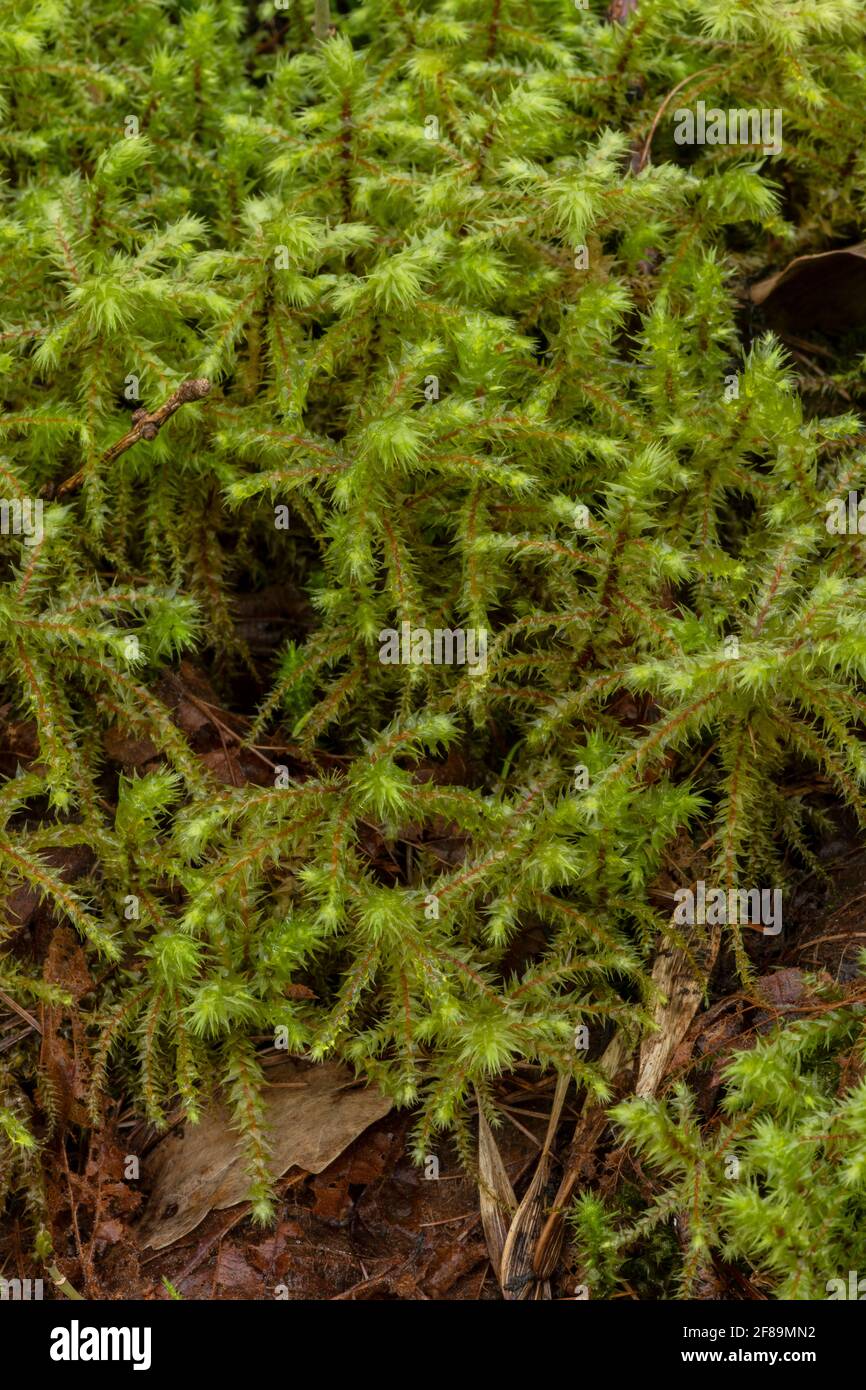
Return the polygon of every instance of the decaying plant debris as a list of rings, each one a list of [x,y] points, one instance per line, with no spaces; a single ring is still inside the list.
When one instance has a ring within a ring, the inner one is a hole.
[[[866,1263],[863,824],[866,819],[863,78],[866,50],[861,0],[588,0],[422,0],[289,4],[204,0],[127,6],[0,0],[4,116],[0,152],[0,586],[0,1277],[49,1276],[60,1294],[115,1298],[813,1299]],[[680,144],[676,112],[701,103],[700,130],[725,119],[726,139]],[[780,140],[746,140],[767,113]]]

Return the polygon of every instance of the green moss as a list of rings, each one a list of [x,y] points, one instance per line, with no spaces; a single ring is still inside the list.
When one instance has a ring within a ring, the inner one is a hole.
[[[827,797],[790,788],[808,765],[859,820],[864,818],[862,543],[826,530],[826,501],[858,485],[858,363],[847,361],[847,404],[806,408],[784,345],[761,326],[744,341],[740,311],[745,281],[808,251],[861,236],[863,36],[859,1],[645,0],[625,27],[561,0],[346,5],[328,42],[316,44],[301,5],[58,3],[2,0],[0,42],[6,62],[0,255],[3,261],[0,468],[7,499],[44,498],[44,537],[0,536],[0,680],[13,717],[35,723],[39,755],[0,789],[0,870],[7,893],[28,881],[78,930],[101,988],[85,1000],[95,1117],[105,1087],[123,1087],[157,1124],[178,1094],[194,1116],[204,1091],[224,1082],[248,1145],[258,1213],[267,1214],[266,1143],[260,1131],[256,1046],[278,1033],[293,1051],[344,1058],[419,1113],[418,1152],[437,1128],[459,1124],[473,1092],[519,1059],[540,1061],[605,1096],[604,1078],[574,1049],[574,1028],[641,1030],[654,942],[671,927],[646,897],[679,840],[708,845],[716,883],[783,886],[811,856]],[[223,787],[211,777],[160,696],[159,674],[183,652],[208,669],[259,745],[280,747],[272,786]],[[784,112],[782,152],[675,145],[673,109],[688,101]],[[294,588],[303,614],[264,673],[235,626],[237,600],[274,582]],[[413,665],[380,661],[384,633],[405,628],[487,635],[483,661]],[[151,439],[109,458],[138,397],[152,411],[186,378],[210,378],[208,399],[187,404]],[[117,726],[159,750],[160,769],[122,780],[105,757],[105,734]],[[2,987],[30,1006],[50,990],[8,923]],[[64,883],[45,851],[83,842],[97,858],[85,881]],[[14,1101],[0,1142],[27,1153]],[[31,1041],[11,1053],[13,1071],[33,1077]],[[735,924],[729,934],[745,977],[748,955]]]
[[[653,1201],[642,1200],[640,1214],[607,1208],[594,1197],[585,1195],[574,1209],[575,1222],[587,1266],[600,1291],[612,1289],[634,1261],[645,1262],[661,1238],[670,1237],[672,1216],[683,1231],[682,1249],[672,1261],[681,1297],[694,1297],[715,1256],[733,1263],[775,1297],[787,1300],[849,1297],[849,1271],[863,1269],[866,1253],[863,1229],[866,1158],[866,1084],[862,1079],[864,1044],[862,1004],[828,1010],[815,1019],[794,1022],[737,1054],[725,1068],[724,1121],[705,1127],[686,1086],[678,1083],[670,1100],[630,1099],[611,1111],[624,1136],[663,1184]]]

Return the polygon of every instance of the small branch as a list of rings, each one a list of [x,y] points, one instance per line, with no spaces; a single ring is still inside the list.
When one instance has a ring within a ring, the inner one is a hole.
[[[10,996],[0,988],[0,999],[10,1008],[39,1033],[42,1034],[42,1028],[35,1018],[21,1006]]]
[[[649,157],[653,138],[657,127],[672,99],[690,82],[696,78],[717,71],[721,64],[716,64],[697,72],[690,74],[680,82],[668,93],[657,112],[635,168],[635,172],[639,173],[647,164]]]
[[[100,463],[111,463],[141,440],[152,441],[162,427],[183,404],[203,399],[210,392],[210,382],[206,377],[184,381],[162,405],[152,412],[142,408],[132,414],[133,428],[101,455]],[[54,495],[59,498],[77,489],[85,478],[83,468],[61,484]]]

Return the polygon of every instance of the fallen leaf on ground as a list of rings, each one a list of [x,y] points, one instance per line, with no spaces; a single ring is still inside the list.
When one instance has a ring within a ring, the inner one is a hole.
[[[137,768],[158,758],[160,752],[148,737],[136,737],[118,726],[113,726],[107,730],[103,740],[104,749],[109,759],[126,767]]]
[[[866,322],[866,241],[849,247],[795,258],[781,271],[751,286],[750,296],[753,303],[762,307],[770,324],[780,332],[801,334],[808,329],[815,329],[830,336],[842,334]]]
[[[805,975],[799,968],[784,968],[758,978],[757,986],[762,997],[772,1004],[780,1008],[796,1004],[803,996],[805,989]]]
[[[264,1097],[267,1132],[272,1147],[271,1172],[276,1179],[295,1166],[311,1173],[320,1173],[350,1145],[362,1131],[391,1110],[391,1101],[374,1087],[359,1083],[345,1067],[329,1063],[311,1067],[290,1059],[268,1069]],[[217,1106],[206,1113],[198,1126],[189,1125],[161,1141],[146,1165],[153,1187],[139,1230],[139,1244],[157,1249],[165,1248],[196,1227],[211,1210],[221,1210],[245,1201],[249,1187],[243,1152],[227,1111]]]
[[[244,1299],[251,1299],[261,1296],[262,1280],[260,1275],[247,1261],[242,1250],[233,1245],[224,1245],[219,1249],[214,1280],[215,1286],[220,1288],[229,1296]]]

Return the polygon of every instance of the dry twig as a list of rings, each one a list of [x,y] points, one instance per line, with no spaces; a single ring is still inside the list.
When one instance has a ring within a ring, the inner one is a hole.
[[[152,413],[142,407],[132,414],[133,427],[101,456],[100,463],[111,463],[141,440],[153,441],[166,421],[184,404],[202,399],[210,393],[210,381],[206,378],[188,380],[180,384],[166,401]],[[82,469],[60,484],[54,495],[59,498],[77,489],[84,480],[86,470]]]

